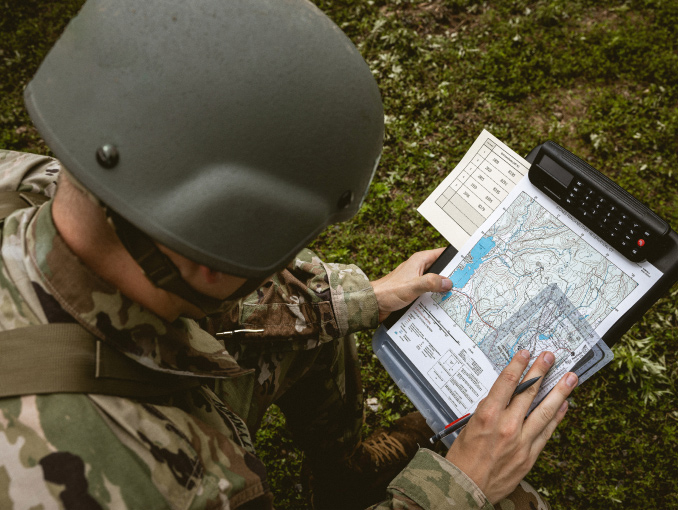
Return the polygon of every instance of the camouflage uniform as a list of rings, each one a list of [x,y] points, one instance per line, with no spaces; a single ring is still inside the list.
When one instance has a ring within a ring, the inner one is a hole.
[[[4,220],[0,258],[0,329],[7,330],[48,323],[77,323],[136,362],[158,371],[202,377],[205,384],[165,397],[134,399],[105,395],[60,393],[0,398],[0,508],[88,509],[223,508],[272,508],[273,502],[262,462],[255,456],[252,439],[268,406],[275,402],[283,409],[292,432],[309,456],[318,451],[329,460],[340,460],[356,445],[362,418],[362,392],[352,332],[377,326],[378,309],[375,297],[367,278],[357,267],[322,263],[311,251],[303,250],[284,272],[279,273],[228,313],[198,323],[181,317],[171,324],[127,298],[92,272],[68,248],[53,224],[50,201],[42,206],[17,210]],[[492,508],[476,485],[454,466],[429,450],[422,449],[392,483],[386,500],[374,508]],[[52,197],[60,164],[48,157],[0,151],[0,189],[38,192]],[[265,331],[235,335],[224,344],[213,336],[215,332],[245,328]],[[509,501],[502,509],[520,508]],[[535,492],[533,509],[541,502]]]

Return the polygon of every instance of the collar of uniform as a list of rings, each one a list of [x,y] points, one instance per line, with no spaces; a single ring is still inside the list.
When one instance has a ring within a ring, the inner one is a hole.
[[[26,239],[28,255],[46,290],[56,299],[63,309],[71,315],[84,327],[131,358],[152,369],[188,375],[212,377],[232,377],[252,372],[241,368],[220,342],[202,329],[193,320],[182,318],[170,323],[123,295],[120,291],[103,280],[84,264],[69,248],[59,234],[53,222],[50,201],[38,211],[28,228]]]

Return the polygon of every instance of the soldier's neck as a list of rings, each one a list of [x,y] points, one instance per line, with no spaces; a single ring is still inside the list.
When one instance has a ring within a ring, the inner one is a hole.
[[[171,322],[181,315],[198,318],[203,314],[196,308],[177,296],[154,286],[145,276],[142,270],[123,246],[106,220],[103,210],[93,204],[87,211],[76,211],[73,203],[60,200],[57,194],[52,205],[53,221],[61,237],[74,254],[88,267],[106,282],[115,287],[126,296],[165,319]]]

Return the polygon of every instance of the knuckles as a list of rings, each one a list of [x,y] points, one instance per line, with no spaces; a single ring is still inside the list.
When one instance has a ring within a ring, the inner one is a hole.
[[[426,286],[428,289],[437,290],[441,287],[440,281],[441,282],[440,276],[432,273],[429,273],[424,276]]]
[[[516,374],[512,372],[505,370],[501,373],[501,377],[503,378],[505,384],[509,384],[514,386],[518,383],[521,374]]]
[[[534,384],[527,389],[524,393],[532,397],[532,400],[538,394],[540,387],[539,383],[537,382],[538,383]]]
[[[529,445],[525,444],[520,450],[519,455],[519,469],[522,471],[527,472],[531,469],[535,462],[536,458],[533,454]]]
[[[547,423],[551,421],[554,413],[546,406],[542,405],[538,405],[534,412],[538,412],[539,417],[542,422]]]
[[[473,415],[473,419],[480,427],[485,428],[491,427],[495,423],[496,419],[496,414],[493,410],[488,408],[488,406],[483,406],[481,409],[479,405],[479,407]]]
[[[499,426],[499,437],[505,440],[509,440],[515,437],[519,433],[520,427],[513,420],[509,420]]]
[[[550,439],[552,435],[554,430],[550,430],[548,427],[543,430],[540,433],[544,442],[546,442]]]

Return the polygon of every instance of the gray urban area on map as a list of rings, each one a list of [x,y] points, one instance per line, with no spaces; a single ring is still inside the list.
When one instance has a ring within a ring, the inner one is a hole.
[[[545,349],[555,354],[556,358],[553,367],[557,368],[564,363],[571,366],[584,356],[600,339],[586,319],[578,311],[556,284],[552,284],[520,308],[513,316],[485,338],[479,346],[491,362],[497,373],[501,372],[516,352],[522,349],[527,349],[535,356]]]

